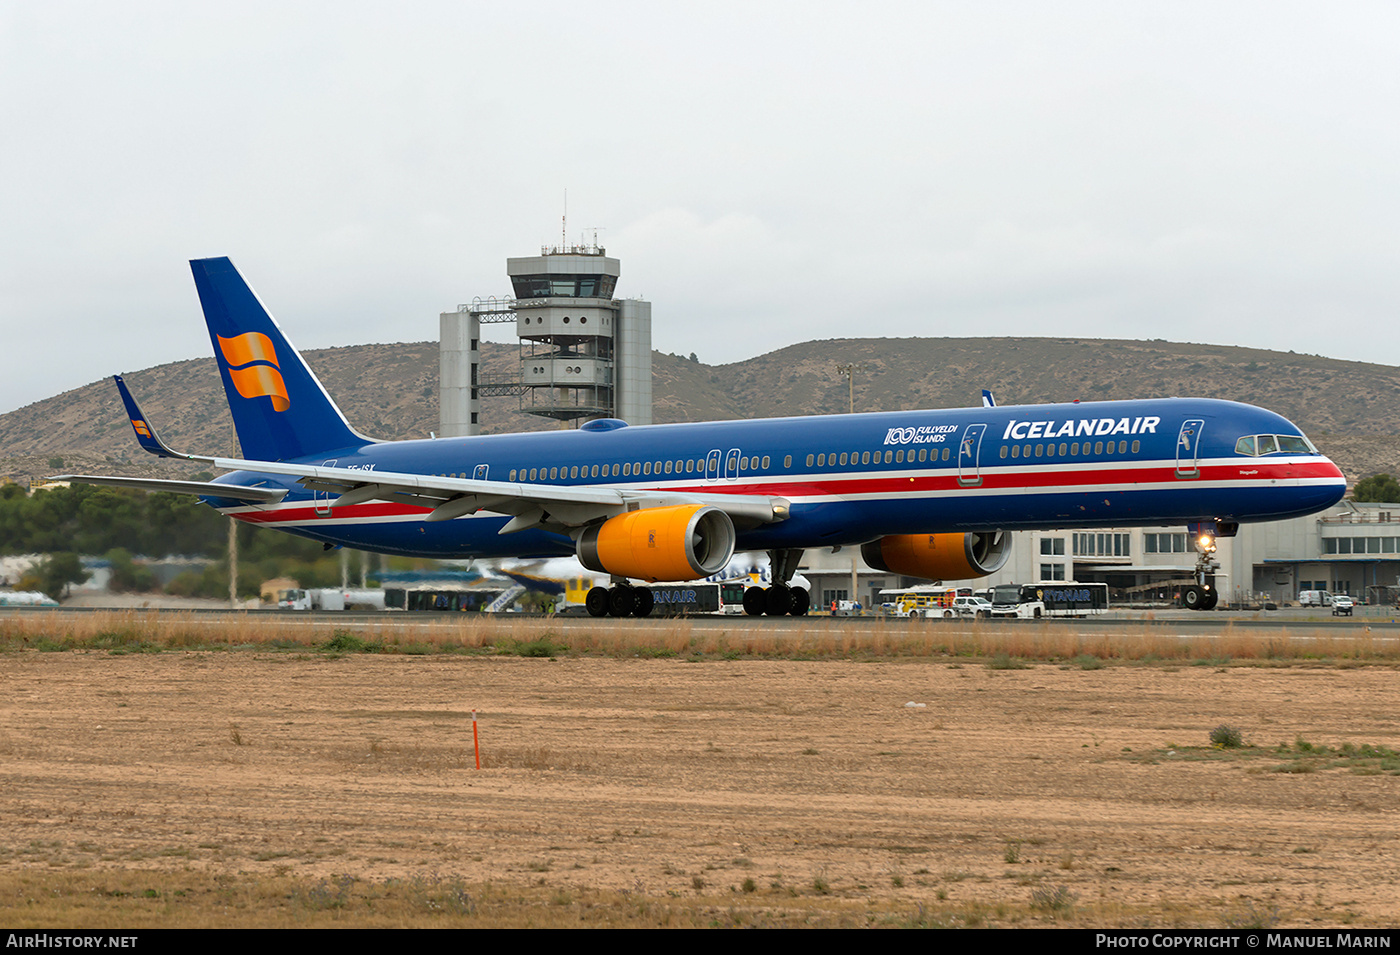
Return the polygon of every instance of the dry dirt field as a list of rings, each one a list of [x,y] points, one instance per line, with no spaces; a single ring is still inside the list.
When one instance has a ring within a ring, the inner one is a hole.
[[[0,655],[0,925],[395,924],[474,924],[1270,926],[1400,926],[1400,776],[1361,759],[1335,765],[1296,744],[1400,746],[1397,672],[1387,667],[1122,665],[1096,669],[1041,663],[1023,670],[944,660],[824,661],[489,657],[243,652],[19,652]],[[1214,751],[1207,736],[1221,722],[1238,726],[1256,750]],[[470,709],[478,709],[483,769],[474,769]]]

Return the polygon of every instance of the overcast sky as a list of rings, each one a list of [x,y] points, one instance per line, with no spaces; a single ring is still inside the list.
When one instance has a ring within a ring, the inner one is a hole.
[[[0,413],[117,372],[211,354],[186,260],[230,255],[300,348],[437,338],[439,313],[478,296],[509,294],[504,259],[558,243],[567,189],[569,242],[597,237],[623,263],[618,295],[652,300],[654,347],[724,364],[815,337],[1047,335],[1212,341],[1400,364],[1400,6],[1393,3],[1176,2],[660,3],[50,2],[0,0],[0,319],[5,334]]]

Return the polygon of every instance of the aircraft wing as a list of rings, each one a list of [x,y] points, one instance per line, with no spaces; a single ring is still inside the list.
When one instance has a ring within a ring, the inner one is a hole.
[[[287,494],[286,488],[253,487],[205,482],[111,476],[77,475],[59,475],[49,480],[107,486],[128,487],[142,490],[192,494],[257,503],[277,503]]]
[[[190,455],[174,451],[157,435],[119,375],[114,377],[141,447],[156,455],[207,464],[219,468],[289,476],[308,489],[336,496],[327,502],[332,509],[376,500],[389,501],[430,508],[426,521],[448,520],[478,511],[489,511],[512,516],[500,533],[510,533],[534,527],[564,529],[581,526],[631,510],[668,505],[706,504],[724,511],[741,527],[786,520],[789,506],[784,498],[755,495],[730,495],[636,489],[628,486],[568,486],[460,479],[432,475]],[[130,478],[70,476],[66,479],[86,483],[150,487],[223,498],[268,503],[277,500],[267,489],[206,482],[160,482]]]
[[[787,519],[788,502],[782,498],[753,495],[702,494],[638,489],[616,486],[563,486],[464,479],[409,473],[184,455],[185,459],[221,468],[291,476],[308,489],[334,495],[328,502],[331,509],[373,501],[389,501],[430,508],[426,521],[444,521],[482,510],[513,516],[500,533],[509,533],[537,526],[564,528],[580,526],[631,510],[650,507],[689,504],[708,504],[724,511],[741,527]],[[218,484],[217,497],[237,497],[229,485]]]

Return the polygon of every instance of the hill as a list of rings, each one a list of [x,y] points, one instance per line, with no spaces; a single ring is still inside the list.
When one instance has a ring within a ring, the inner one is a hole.
[[[1381,470],[1400,474],[1400,368],[1258,349],[1150,341],[1031,338],[916,338],[809,341],[740,362],[715,367],[673,355],[654,353],[654,405],[656,422],[838,413],[847,410],[847,384],[835,371],[836,362],[858,363],[854,406],[863,411],[976,405],[983,387],[992,388],[1001,404],[1192,395],[1245,401],[1273,409],[1296,422],[1355,480]],[[42,477],[59,469],[184,476],[195,470],[191,465],[160,461],[138,450],[114,387],[105,379],[0,416],[0,472],[17,478]],[[436,342],[352,346],[307,352],[305,357],[357,429],[382,439],[426,437],[438,427],[438,359]],[[125,376],[165,439],[178,449],[201,453],[229,453],[232,428],[213,360],[209,358],[167,364]],[[520,413],[514,397],[483,401],[484,431],[549,430],[552,422]],[[519,360],[515,346],[484,342],[483,374],[510,374]]]

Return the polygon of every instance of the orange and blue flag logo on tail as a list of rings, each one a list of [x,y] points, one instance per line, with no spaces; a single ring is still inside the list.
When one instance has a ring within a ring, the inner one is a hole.
[[[138,435],[142,437],[150,437],[151,433],[144,420],[134,418],[130,421]]]
[[[229,375],[239,395],[245,398],[265,396],[271,399],[274,410],[281,412],[288,410],[290,402],[273,343],[267,335],[259,332],[249,332],[230,338],[217,336],[221,352],[228,366]]]

